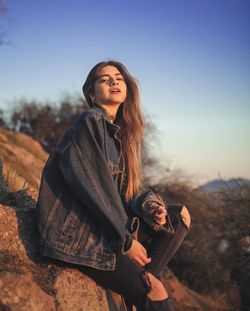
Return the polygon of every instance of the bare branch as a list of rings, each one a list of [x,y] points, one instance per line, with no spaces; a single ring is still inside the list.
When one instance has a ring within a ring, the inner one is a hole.
[[[5,32],[3,31],[3,27],[0,23],[0,45],[8,44],[9,42],[4,40]],[[4,0],[0,0],[0,19],[1,21],[1,17],[5,14],[6,10],[5,0],[4,2]]]

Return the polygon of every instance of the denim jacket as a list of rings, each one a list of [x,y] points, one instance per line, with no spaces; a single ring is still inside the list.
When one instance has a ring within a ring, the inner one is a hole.
[[[49,157],[43,170],[37,205],[37,222],[42,255],[73,263],[84,265],[103,270],[114,270],[117,253],[126,253],[136,235],[139,223],[139,218],[143,216],[143,210],[149,203],[155,201],[165,205],[162,199],[150,189],[146,189],[129,201],[124,200],[121,192],[122,184],[125,174],[121,142],[117,136],[120,127],[111,122],[107,113],[102,107],[96,105],[81,114],[77,120],[67,132]],[[164,230],[171,233],[173,229],[170,222]]]

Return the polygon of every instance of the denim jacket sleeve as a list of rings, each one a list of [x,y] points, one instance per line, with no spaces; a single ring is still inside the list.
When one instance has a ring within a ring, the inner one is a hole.
[[[165,234],[172,234],[175,232],[170,219],[166,202],[164,198],[160,194],[156,193],[150,188],[143,188],[137,196],[130,200],[129,205],[131,212],[144,220],[150,227],[154,231]],[[155,210],[154,203],[165,207],[167,211],[166,219],[166,223],[163,225],[157,224],[154,220],[154,214]]]
[[[59,166],[67,184],[77,198],[88,210],[99,224],[115,243],[113,245],[116,251],[125,253],[128,249],[128,245],[131,245],[132,237],[126,228],[128,220],[118,190],[115,186],[114,181],[106,160],[105,149],[105,145],[103,125],[103,119],[95,116],[88,116],[82,120],[81,125],[73,131],[69,138],[69,142],[63,151],[59,151],[60,155]]]

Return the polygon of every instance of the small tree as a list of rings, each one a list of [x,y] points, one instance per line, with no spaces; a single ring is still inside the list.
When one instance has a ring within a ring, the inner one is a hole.
[[[86,108],[86,104],[83,99],[79,98],[75,101],[71,98],[67,97],[60,102],[58,107],[49,103],[45,104],[42,104],[36,101],[30,101],[22,100],[19,105],[19,108],[11,115],[11,129],[17,132],[21,132],[29,135],[40,142],[46,151],[50,152],[73,123],[80,113],[82,111]]]
[[[3,110],[0,109],[0,127],[6,127],[7,126],[5,121],[4,118],[4,114]]]

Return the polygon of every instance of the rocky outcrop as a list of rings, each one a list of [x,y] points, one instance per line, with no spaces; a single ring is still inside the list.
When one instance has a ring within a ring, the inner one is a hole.
[[[0,128],[0,158],[4,164],[4,172],[8,179],[10,186],[12,190],[16,190],[21,188],[26,187],[38,188],[40,182],[41,172],[45,162],[48,156],[46,152],[42,149],[41,145],[30,137],[22,133],[15,133],[2,128]]]
[[[38,236],[35,218],[35,207],[37,196],[37,189],[40,181],[41,171],[47,156],[39,144],[29,137],[23,134],[16,134],[0,128],[0,159],[3,159],[8,182],[12,181],[16,187],[18,180],[27,181],[28,190],[10,191],[4,177],[0,181],[0,310],[7,311],[38,311],[43,310],[50,311],[109,311],[117,311],[115,300],[111,299],[110,292],[101,287],[74,266],[70,265],[47,258],[41,257],[39,253]],[[216,306],[206,299],[182,285],[169,269],[165,269],[164,283],[173,299],[177,311],[213,311],[217,310]],[[14,171],[14,180],[10,180],[10,176]]]
[[[108,302],[106,298],[105,290],[78,270],[56,263],[52,260],[43,258],[39,256],[37,240],[38,240],[34,217],[35,209],[27,208],[17,208],[0,205],[0,306],[0,310],[32,310],[36,311],[45,310],[56,310],[60,311],[77,310],[88,310],[95,311],[104,310],[109,310]]]
[[[0,310],[30,310],[38,311],[42,310],[75,311],[81,310],[88,311],[97,311],[115,310],[111,307],[111,303],[107,298],[106,291],[79,270],[69,265],[52,260],[48,258],[44,258],[39,255],[38,242],[38,237],[36,229],[35,216],[35,199],[31,208],[31,201],[29,201],[29,207],[13,207],[0,205]],[[211,309],[211,304],[203,298],[181,284],[173,274],[168,270],[166,270],[164,282],[175,301],[177,311],[186,310],[184,311],[198,310],[202,311],[216,310],[216,308]]]

